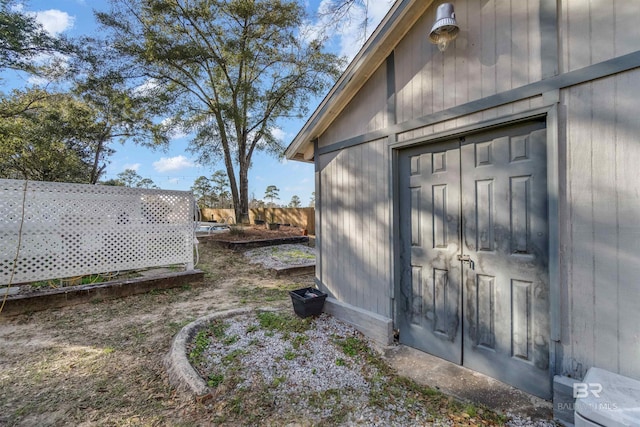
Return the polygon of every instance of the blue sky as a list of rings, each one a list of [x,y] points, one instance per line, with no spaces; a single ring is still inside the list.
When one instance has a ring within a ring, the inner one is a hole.
[[[159,188],[175,190],[189,190],[195,179],[203,175],[209,177],[218,169],[224,169],[224,164],[204,167],[196,163],[193,155],[187,152],[189,136],[173,139],[168,150],[153,150],[130,143],[111,145],[117,151],[113,156],[103,179],[113,178],[126,169],[134,169],[142,177],[152,179]],[[253,157],[252,167],[249,174],[249,193],[259,199],[263,199],[266,186],[275,185],[280,189],[278,203],[288,204],[294,194],[298,196],[304,206],[308,206],[314,187],[313,165],[278,158],[258,152]],[[37,20],[52,34],[65,34],[70,37],[95,34],[97,30],[93,10],[109,11],[108,0],[30,0],[22,6],[24,12],[35,14]],[[343,22],[331,29],[330,50],[350,59],[354,56],[361,45],[361,31],[356,27],[360,19]],[[392,0],[369,0],[367,32],[369,35],[391,6]],[[277,132],[286,147],[304,124],[305,119],[280,123]],[[3,83],[5,90],[35,84],[26,76],[5,75]],[[324,7],[327,0],[306,0],[309,12],[313,14]],[[312,31],[322,28],[322,23],[316,20],[308,23]],[[318,99],[310,108],[311,113],[322,99]]]

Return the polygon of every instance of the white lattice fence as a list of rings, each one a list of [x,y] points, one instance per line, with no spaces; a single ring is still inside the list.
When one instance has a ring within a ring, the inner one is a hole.
[[[188,269],[193,269],[193,246],[194,202],[191,192],[140,189],[95,185],[56,183],[0,179],[0,284],[8,284],[13,271],[12,284],[173,264],[185,264]]]

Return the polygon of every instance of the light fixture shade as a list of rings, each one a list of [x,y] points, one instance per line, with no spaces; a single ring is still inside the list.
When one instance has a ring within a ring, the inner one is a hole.
[[[436,15],[436,20],[429,35],[429,39],[432,43],[437,44],[440,51],[444,51],[450,42],[455,39],[459,31],[459,28],[455,19],[455,14],[453,4],[449,3],[443,3],[438,7]]]

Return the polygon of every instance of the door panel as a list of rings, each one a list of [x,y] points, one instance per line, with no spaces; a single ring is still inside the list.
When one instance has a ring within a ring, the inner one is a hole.
[[[460,248],[459,225],[460,188],[459,145],[455,143],[411,150],[400,158],[400,170],[405,171],[400,177],[401,185],[400,197],[402,210],[409,214],[401,226],[402,243],[401,254],[403,269],[399,299],[398,318],[399,328],[403,331],[400,337],[401,342],[459,364],[462,362],[460,302],[461,304],[460,282],[461,276],[460,265],[456,258]]]
[[[399,157],[400,211],[400,256],[403,269],[396,308],[400,342],[478,371],[542,397],[550,397],[549,354],[548,253],[545,131],[542,123],[530,123],[440,144],[423,146],[403,151]]]
[[[461,147],[462,181],[463,253],[469,255],[471,262],[463,270],[465,316],[463,338],[464,365],[539,396],[549,397],[551,392],[548,371],[549,354],[548,295],[548,240],[545,129],[522,134],[518,133],[485,140],[465,142]]]

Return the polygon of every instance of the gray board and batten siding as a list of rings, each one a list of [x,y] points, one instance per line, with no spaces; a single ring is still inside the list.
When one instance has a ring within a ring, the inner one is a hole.
[[[456,139],[481,130],[499,130],[513,124],[542,118],[546,123],[549,230],[549,373],[581,379],[589,367],[596,366],[640,380],[640,182],[637,177],[640,158],[640,5],[637,1],[530,0],[472,0],[454,2],[461,31],[459,38],[442,54],[426,40],[438,4],[432,3],[412,27],[408,29],[375,69],[367,72],[359,90],[325,128],[307,142],[315,145],[318,266],[316,272],[318,286],[330,294],[328,307],[383,342],[390,343],[398,320],[394,305],[402,271],[401,263],[399,162],[402,150]],[[415,2],[400,1],[396,9]]]

